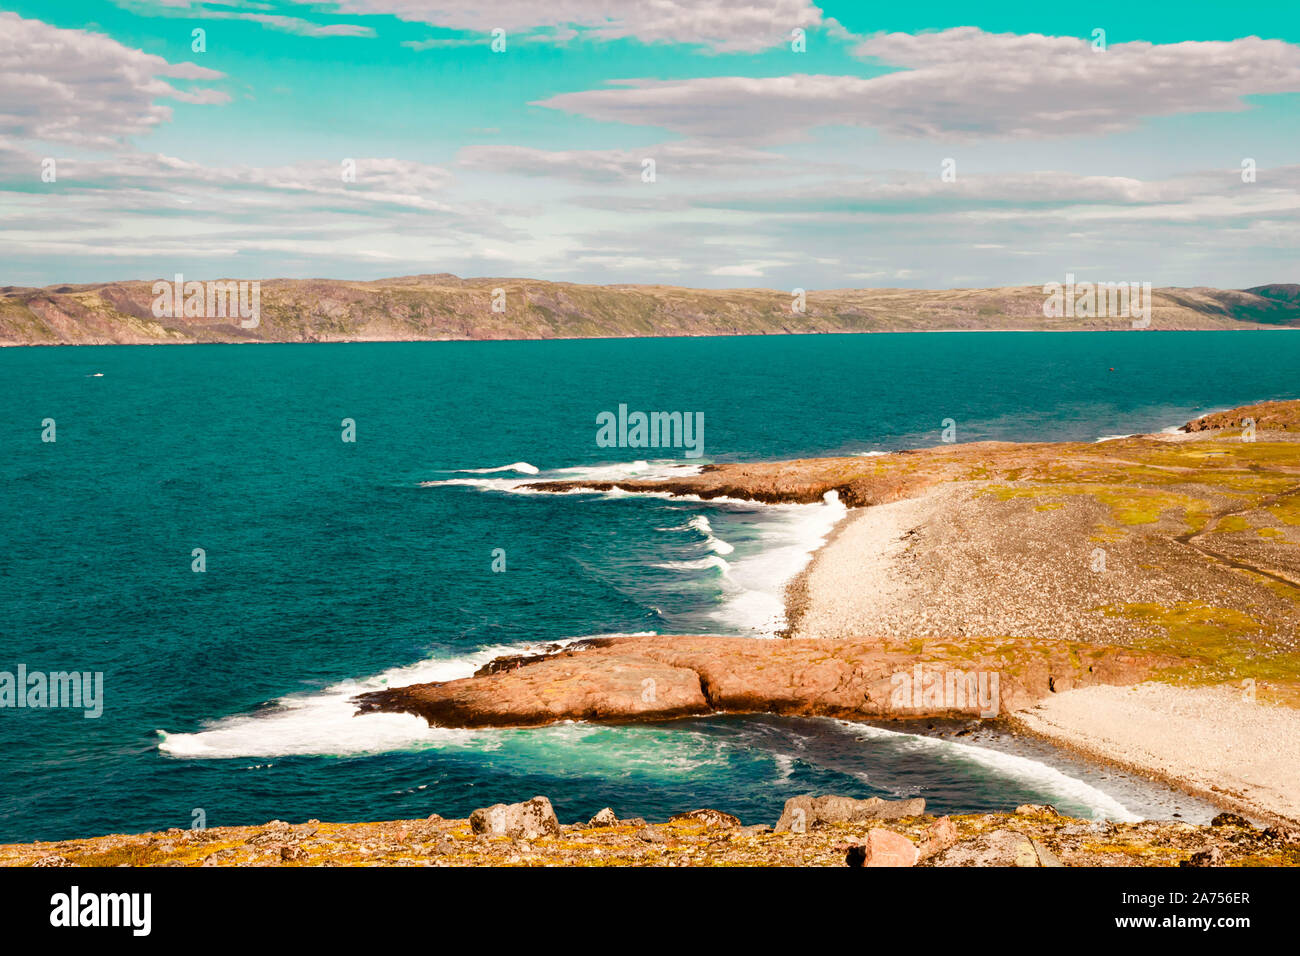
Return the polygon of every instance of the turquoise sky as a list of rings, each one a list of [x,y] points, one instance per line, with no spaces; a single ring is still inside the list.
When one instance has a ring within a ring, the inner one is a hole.
[[[816,4],[807,0],[666,0],[656,5],[561,0],[548,4],[460,0],[0,2],[0,240],[5,284],[36,285],[172,275],[377,277],[402,274],[523,275],[567,281],[818,288],[853,286],[955,287],[1046,283],[1070,273],[1097,280],[1236,287],[1297,280],[1300,86],[1300,4]],[[491,49],[493,28],[504,30],[505,51]],[[806,49],[791,48],[798,27]]]

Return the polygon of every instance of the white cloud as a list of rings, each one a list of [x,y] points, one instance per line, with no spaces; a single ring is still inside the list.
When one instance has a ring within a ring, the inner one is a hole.
[[[187,90],[175,86],[167,80],[213,80],[222,78],[222,73],[190,63],[173,64],[159,56],[133,50],[104,35],[56,27],[7,12],[0,12],[0,135],[94,146],[109,146],[145,132],[170,119],[171,108],[154,101],[164,98],[193,103],[222,103],[230,99],[224,92],[207,88]]]
[[[808,173],[812,164],[794,164],[771,152],[710,144],[674,142],[629,149],[579,150],[545,150],[513,145],[482,145],[466,147],[458,156],[458,165],[467,168],[515,175],[544,177],[583,183],[611,183],[640,181],[646,159],[653,159],[656,182],[690,178],[733,178],[738,176],[775,175],[791,172]]]
[[[270,9],[265,4],[253,3],[256,10],[228,9],[232,4],[238,5],[241,0],[164,0],[152,2],[148,0],[114,0],[121,6],[141,15],[149,15],[192,18],[199,21],[216,19],[255,22],[266,28],[291,34],[316,38],[333,37],[375,37],[374,28],[361,25],[344,23],[322,24],[299,17],[257,12],[262,9]]]
[[[721,76],[668,80],[621,80],[604,89],[563,93],[537,104],[601,120],[667,129],[698,140],[770,143],[801,139],[814,127],[837,125],[875,128],[894,136],[956,139],[1104,134],[1134,128],[1144,117],[1245,110],[1245,96],[1300,91],[1300,45],[1255,37],[1219,42],[1189,42],[1159,45],[1142,42],[1117,44],[1098,54],[1083,38],[989,34],[969,26],[935,33],[878,35],[862,43],[856,51],[900,70],[873,77],[798,74],[774,77]]]
[[[634,38],[645,43],[666,42],[703,45],[720,52],[755,51],[790,42],[792,29],[823,26],[838,29],[811,0],[638,0],[613,4],[606,0],[551,0],[542,4],[533,0],[337,0],[337,9],[348,14],[392,14],[404,20],[445,28],[487,33],[496,28],[522,33],[542,30],[560,42],[578,34],[604,40]]]

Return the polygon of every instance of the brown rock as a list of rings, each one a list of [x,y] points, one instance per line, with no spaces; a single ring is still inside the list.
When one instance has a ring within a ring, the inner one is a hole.
[[[729,828],[741,826],[741,821],[735,816],[714,809],[704,808],[674,815],[670,818],[670,822],[675,821],[690,821],[701,822],[710,827],[725,827]]]
[[[955,844],[958,839],[958,833],[950,817],[944,816],[935,821],[927,830],[919,851],[920,859],[926,859]]]
[[[695,671],[658,662],[647,657],[611,652],[601,654],[594,651],[545,657],[527,665],[483,676],[372,692],[358,697],[360,711],[412,712],[424,717],[433,726],[485,727],[537,725],[571,719],[602,721],[677,717],[707,713],[711,710]]]
[[[1215,816],[1211,821],[1211,826],[1216,827],[1231,826],[1246,829],[1254,829],[1253,825],[1246,819],[1238,814],[1227,812],[1223,812]]]
[[[617,721],[656,720],[718,712],[825,716],[852,719],[901,715],[893,700],[894,676],[921,664],[932,670],[945,670],[945,655],[952,655],[951,642],[922,643],[876,639],[797,639],[758,642],[748,638],[655,635],[597,639],[581,650],[568,649],[515,662],[516,666],[471,678],[380,690],[357,696],[358,713],[403,712],[423,716],[431,725],[463,727],[532,726],[563,720]],[[1085,663],[1072,644],[1035,645],[1032,653],[1019,654],[1015,639],[991,638],[977,648],[969,645],[952,668],[966,672],[1001,672],[1008,654],[1024,658],[1015,673],[1001,673],[996,694],[997,707],[1011,711],[1050,694],[1050,685],[1073,673],[1073,687],[1093,683],[1134,683],[1144,678],[1154,663],[1167,661],[1121,648],[1089,645]],[[907,715],[970,716],[979,712],[981,704],[963,692],[962,697],[906,710]]]
[[[776,833],[789,832],[800,833],[824,823],[849,823],[876,820],[894,820],[924,814],[925,801],[920,798],[896,801],[871,798],[864,800],[830,795],[818,797],[803,795],[787,800],[783,812],[774,829]]]
[[[935,855],[926,864],[934,866],[996,866],[1035,867],[1041,865],[1038,852],[1030,838],[1011,830],[994,830],[959,842]]]
[[[1223,862],[1224,854],[1222,849],[1218,846],[1212,846],[1206,849],[1196,852],[1189,858],[1180,862],[1178,866],[1184,868],[1191,867],[1205,867],[1216,866]]]
[[[866,838],[861,844],[848,848],[847,862],[849,866],[876,867],[909,867],[915,865],[919,858],[918,847],[903,835],[880,828],[874,828],[868,831]]]

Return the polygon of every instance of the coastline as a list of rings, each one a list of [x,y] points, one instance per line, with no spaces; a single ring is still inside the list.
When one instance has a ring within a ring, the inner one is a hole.
[[[1108,765],[1161,781],[1224,809],[1264,823],[1292,825],[1300,822],[1300,712],[1282,705],[1242,704],[1240,690],[1228,686],[1192,688],[1145,682],[1128,688],[1094,686],[1075,690],[1008,716],[1009,726],[1099,764]],[[1244,706],[1257,710],[1254,721],[1242,715]],[[1252,767],[1243,776],[1242,764]]]
[[[1099,442],[1032,443],[976,442],[872,456],[711,465],[693,476],[599,482],[595,490],[776,503],[811,503],[835,496],[851,509],[786,585],[786,638],[769,641],[706,634],[618,638],[526,658],[455,681],[381,690],[355,699],[362,711],[414,713],[435,727],[534,726],[561,721],[652,721],[708,713],[763,713],[861,720],[1018,715],[1041,736],[1266,819],[1300,819],[1300,752],[1276,752],[1275,740],[1300,737],[1300,657],[1293,638],[1300,588],[1290,583],[1300,571],[1300,400],[1250,405],[1189,422],[1178,435],[1138,435]],[[919,676],[926,693],[895,699],[896,679],[922,669],[962,681],[997,678],[996,707]],[[1248,708],[1221,706],[1190,715],[1186,701],[1224,684],[1251,687]],[[1141,685],[1150,704],[1125,713],[1118,702],[1129,685]],[[535,492],[592,489],[591,481],[529,482]],[[1245,417],[1258,421],[1258,437],[1223,425]],[[637,697],[637,681],[649,678],[661,696]],[[1218,741],[1196,750],[1183,741]],[[1213,549],[1195,543],[1212,534]]]
[[[1229,682],[1185,685],[1158,676],[1130,686],[1099,684],[1055,690],[1002,716],[1008,728],[1038,738],[1097,765],[1114,767],[1165,783],[1223,808],[1268,823],[1300,823],[1300,709],[1245,697],[1241,685]],[[839,639],[855,634],[931,636],[928,619],[936,602],[917,585],[936,549],[951,554],[955,539],[939,526],[965,523],[961,538],[976,535],[985,510],[951,486],[926,489],[914,497],[852,510],[787,587],[788,627],[781,637]],[[1006,604],[1020,599],[1019,578],[1002,566],[1003,582],[982,586],[982,602]],[[994,525],[999,536],[1025,526],[1014,520]],[[1176,436],[1177,441],[1196,440],[1196,432]],[[993,548],[993,541],[978,541],[973,548]],[[1039,632],[1036,637],[1066,636]],[[899,535],[913,543],[900,546]],[[973,619],[963,606],[963,620]],[[946,633],[940,616],[938,633]],[[997,632],[997,618],[988,625]]]
[[[442,727],[525,727],[575,720],[620,723],[736,712],[829,717],[857,723],[920,717],[990,718],[1100,765],[1118,766],[1243,814],[1288,827],[1300,818],[1300,721],[1297,655],[1273,642],[1272,631],[1293,626],[1299,595],[1257,573],[1261,566],[1295,571],[1300,510],[1300,400],[1214,413],[1209,419],[1259,415],[1259,442],[1192,423],[1178,436],[1139,435],[1102,442],[1035,443],[979,442],[876,456],[720,465],[687,477],[609,481],[608,488],[705,500],[728,497],[777,502],[813,502],[833,491],[851,506],[786,585],[787,640],[706,635],[616,635],[489,661],[472,676],[390,687],[351,698],[361,711],[415,714]],[[891,701],[892,678],[921,664],[930,669],[1001,675],[1000,714],[928,701],[902,709]],[[1219,826],[1152,822],[1144,863],[1183,863],[1207,850]],[[176,865],[246,865],[260,860],[227,843],[204,857],[165,857]],[[349,858],[345,862],[410,862],[406,826],[386,843],[388,856]],[[456,862],[520,862],[477,847]],[[331,829],[364,835],[400,824],[328,824]],[[591,482],[549,481],[529,485],[553,493]],[[1223,685],[1245,675],[1259,702]],[[1214,535],[1215,549],[1189,547],[1188,535]],[[278,825],[246,828],[252,846]],[[65,842],[85,850],[120,837]],[[1071,832],[1085,824],[1058,817],[1053,826]],[[142,849],[136,863],[159,863],[164,857]],[[550,855],[535,862],[576,862],[580,857]],[[148,845],[183,843],[156,833]],[[1015,815],[983,814],[1003,826]],[[1053,850],[1070,844],[1053,829]],[[21,849],[29,863],[43,845]],[[294,855],[260,862],[308,862]],[[1103,568],[1088,565],[1101,549]]]
[[[1109,316],[1044,316],[1045,294],[1041,285],[992,288],[926,289],[850,288],[811,290],[802,309],[794,310],[787,291],[758,288],[713,289],[654,285],[591,285],[520,278],[464,278],[443,274],[369,280],[243,279],[258,288],[256,312],[233,319],[196,293],[187,293],[184,310],[159,306],[150,279],[43,287],[0,286],[0,341],[3,345],[374,342],[531,340],[940,331],[1132,331],[1136,316],[1126,307]],[[1300,310],[1282,287],[1264,285],[1245,290],[1158,288],[1149,290],[1143,316],[1150,326],[1169,331],[1212,330],[1273,330],[1300,326]],[[498,293],[509,297],[509,314],[496,307]]]
[[[881,335],[1010,333],[1129,333],[1137,330],[1127,327],[1081,327],[1066,328],[1023,328],[839,329],[796,331],[781,330],[733,333],[718,332],[698,333],[686,332],[658,335],[622,334],[577,336],[561,335],[532,338],[503,336],[471,337],[446,336],[407,338],[269,339],[162,339],[142,341],[26,342],[0,341],[0,349],[49,348],[111,346],[176,346],[271,345],[306,346],[433,343],[547,342],[692,339],[699,338],[790,337]],[[1229,327],[1174,326],[1141,330],[1152,332],[1300,332],[1300,326],[1242,325]]]

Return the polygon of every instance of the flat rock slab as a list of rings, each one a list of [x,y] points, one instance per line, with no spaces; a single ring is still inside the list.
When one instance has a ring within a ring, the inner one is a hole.
[[[774,828],[777,833],[802,833],[821,824],[850,823],[878,820],[896,820],[923,815],[926,802],[921,798],[893,801],[876,798],[862,800],[834,795],[819,796],[801,795],[787,800],[780,818]]]
[[[510,660],[508,669],[484,669],[474,677],[370,692],[356,698],[360,714],[373,711],[414,713],[438,727],[536,726],[563,720],[618,721],[657,720],[720,712],[839,717],[847,719],[927,716],[988,717],[1029,705],[1063,687],[1092,683],[1129,684],[1139,682],[1161,658],[1127,649],[1068,642],[1031,642],[1003,639],[916,642],[879,639],[835,639],[756,640],[749,638],[656,635],[592,639],[575,648]],[[996,694],[984,697],[978,675]]]
[[[476,727],[541,725],[563,720],[618,721],[652,718],[658,719],[706,714],[712,710],[703,692],[697,671],[615,651],[598,655],[594,652],[546,657],[529,665],[482,676],[375,692],[361,697],[362,710],[415,712],[434,726]]]
[[[934,866],[983,866],[1016,867],[1062,866],[1058,859],[1041,843],[1021,833],[1010,830],[994,830],[957,843],[935,855],[928,863]]]

